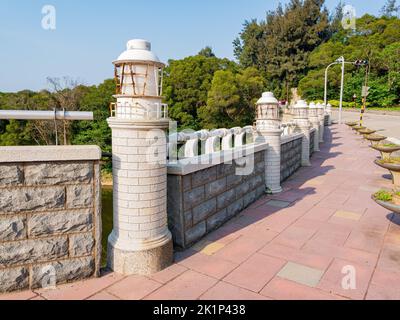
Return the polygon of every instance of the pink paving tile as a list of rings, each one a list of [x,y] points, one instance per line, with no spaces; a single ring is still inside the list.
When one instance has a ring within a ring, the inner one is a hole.
[[[396,272],[389,272],[385,270],[376,269],[373,275],[368,291],[366,299],[373,300],[400,300],[400,273]]]
[[[372,283],[369,287],[366,298],[364,299],[369,300],[400,300],[400,292],[399,288],[393,289],[395,288],[389,287],[384,287],[373,284]]]
[[[163,284],[164,284],[172,280],[187,270],[187,268],[181,265],[175,263],[169,267],[161,271],[150,276],[150,278],[154,280]]]
[[[286,201],[291,202],[297,201],[300,199],[304,198],[310,190],[306,188],[301,188],[303,189],[295,189],[275,195],[276,196],[272,197],[274,199]]]
[[[111,294],[106,291],[102,291],[94,295],[87,299],[88,300],[121,300],[121,299]]]
[[[188,270],[173,280],[151,294],[144,299],[149,300],[192,300],[197,299],[205,292],[213,286],[218,282],[218,280],[196,272],[191,270]]]
[[[335,209],[329,208],[324,207],[317,205],[307,212],[303,217],[307,219],[319,221],[326,221],[335,213]]]
[[[160,287],[161,287],[161,284],[155,281],[150,279],[143,276],[127,276],[124,280],[117,283],[111,286],[106,289],[107,292],[121,299],[126,300],[138,300],[143,298]]]
[[[324,275],[319,284],[318,287],[324,291],[357,300],[364,299],[374,268],[344,260],[335,259]],[[351,282],[350,277],[354,277],[354,282]]]
[[[315,232],[319,230],[323,225],[324,227],[324,223],[319,221],[313,220],[308,219],[304,217],[303,217],[299,219],[292,224],[293,227],[303,228],[304,229]]]
[[[312,239],[313,240],[308,241],[302,249],[305,252],[324,256],[337,258],[345,260],[352,261],[359,264],[369,266],[374,266],[376,263],[378,258],[378,254],[368,252],[351,248],[325,243],[321,243]]]
[[[310,287],[303,285],[284,279],[277,277],[270,281],[260,293],[260,294],[274,299],[281,300],[335,300],[342,299],[344,298],[331,294],[327,293],[319,289]]]
[[[274,257],[279,258],[283,260],[290,261],[305,265],[311,267],[324,270],[327,269],[333,258],[328,257],[319,255],[311,254],[302,251],[298,249],[285,246],[277,244],[268,244],[260,250],[259,253]]]
[[[216,253],[213,255],[216,257],[236,263],[241,263],[246,260],[266,244],[257,239],[245,236],[241,236],[232,242],[227,245]]]
[[[296,226],[290,226],[274,239],[271,242],[271,243],[283,245],[295,248],[301,248],[307,241],[309,239],[314,235],[316,231],[311,229],[298,227]]]
[[[379,268],[386,271],[397,272],[400,270],[400,248],[398,245],[394,245],[389,243],[384,245],[380,256],[378,261],[377,268]]]
[[[205,293],[199,298],[202,300],[269,300],[269,298],[245,289],[221,281],[214,286]]]
[[[283,214],[278,213],[273,215],[272,215],[265,219],[261,224],[263,226],[270,230],[277,232],[281,232],[297,220],[297,217],[295,217]]]
[[[216,241],[219,243],[226,245],[240,237],[240,233],[235,232],[241,228],[236,225],[228,222],[228,223],[224,225],[218,229],[212,232],[203,239],[213,242]]]
[[[250,290],[254,292],[258,292],[264,287],[266,283],[272,279],[281,268],[285,265],[286,261],[284,260],[256,253],[231,273],[223,279],[224,281],[243,288]]]
[[[227,260],[222,259],[213,255],[213,256],[206,255],[201,253],[197,253],[187,258],[182,260],[179,264],[187,268],[212,277],[215,278],[220,279],[229,273],[239,265]]]
[[[242,228],[247,226],[256,224],[260,223],[261,219],[255,216],[241,214],[229,221],[229,224],[232,224],[237,225],[238,228]]]
[[[327,228],[329,227],[322,228],[313,236],[312,240],[319,243],[324,244],[339,246],[343,246],[347,239],[350,234],[351,231],[345,229],[340,230],[336,230],[339,229],[334,227],[336,225],[332,224],[326,224],[332,226],[332,228]]]
[[[85,299],[106,288],[119,281],[123,280],[124,276],[113,273],[110,273],[101,277],[88,280],[65,285],[61,285],[56,288],[58,289],[50,290],[43,290],[45,289],[35,290],[38,292],[44,297],[49,300],[80,300]]]
[[[348,247],[365,251],[375,253],[379,253],[383,244],[384,234],[371,230],[360,229],[358,230],[353,230],[350,235],[345,244],[346,247]]]
[[[384,241],[384,245],[387,244],[391,244],[395,245],[400,246],[400,233],[398,232],[387,232]]]
[[[268,230],[265,226],[261,225],[253,225],[246,228],[238,230],[237,232],[242,235],[251,238],[257,239],[263,243],[267,243],[269,242],[277,236],[279,235],[279,233],[271,230]]]
[[[35,292],[28,290],[24,291],[5,294],[0,294],[0,300],[26,300],[31,299],[37,296],[37,295]]]

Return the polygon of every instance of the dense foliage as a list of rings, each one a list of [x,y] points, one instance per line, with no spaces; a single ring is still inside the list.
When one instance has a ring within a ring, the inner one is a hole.
[[[357,27],[355,32],[342,29],[333,35],[331,39],[317,48],[310,54],[308,66],[309,70],[307,74],[298,84],[301,94],[308,99],[320,99],[324,88],[324,70],[327,65],[342,55],[349,61],[354,61],[358,59],[364,59],[369,61],[370,65],[369,85],[370,89],[368,99],[370,106],[383,107],[392,106],[399,103],[400,89],[400,19],[393,17],[385,17],[377,18],[369,15],[365,15],[357,21]],[[346,65],[344,96],[344,101],[351,101],[354,93],[358,98],[360,104],[361,90],[365,77],[365,68],[358,68],[351,65]],[[334,66],[329,70],[328,98],[337,99],[340,83],[341,66]]]

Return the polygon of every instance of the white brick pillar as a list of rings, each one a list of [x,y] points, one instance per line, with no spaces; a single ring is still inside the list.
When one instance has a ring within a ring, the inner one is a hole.
[[[309,115],[309,120],[311,124],[311,127],[315,129],[314,140],[314,151],[320,151],[319,146],[320,129],[319,131],[320,124],[318,116],[318,110],[315,104],[316,103],[311,102],[309,106],[308,117]]]
[[[332,108],[331,104],[328,103],[326,106],[326,113],[327,113],[329,118],[328,123],[329,126],[332,125]]]
[[[315,106],[317,106],[319,123],[319,141],[322,142],[323,142],[324,131],[325,121],[325,110],[322,104],[319,103]]]
[[[310,166],[310,131],[311,127],[310,123],[308,119],[308,106],[304,100],[299,100],[293,108],[294,112],[294,121],[296,125],[295,131],[303,133],[302,144],[302,166]]]
[[[132,274],[140,274],[145,275],[157,272],[170,265],[173,259],[173,247],[171,234],[167,226],[167,170],[166,166],[167,144],[165,131],[169,125],[169,121],[166,117],[165,107],[161,104],[161,74],[163,65],[150,50],[150,43],[143,40],[130,40],[128,44],[128,49],[114,63],[116,67],[117,101],[111,116],[107,121],[112,131],[113,175],[113,214],[114,228],[108,239],[108,266],[116,272],[127,275]]]
[[[262,142],[267,142],[269,145],[265,153],[265,183],[267,192],[272,193],[278,193],[282,191],[280,183],[281,151],[281,137],[282,131],[280,127],[280,122],[279,107],[277,99],[274,97],[272,92],[265,92],[256,104],[256,128],[258,136],[257,136],[256,140]]]

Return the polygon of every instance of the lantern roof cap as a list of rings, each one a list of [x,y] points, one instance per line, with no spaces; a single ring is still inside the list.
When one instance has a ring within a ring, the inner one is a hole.
[[[295,105],[294,108],[307,108],[307,104],[305,100],[298,100]]]
[[[273,93],[271,92],[265,92],[261,95],[263,96],[258,100],[256,104],[258,105],[263,104],[278,104],[278,100],[275,98]]]
[[[131,62],[144,63],[152,63],[156,65],[165,66],[159,59],[155,53],[151,51],[151,44],[149,41],[141,39],[132,39],[127,42],[127,50],[121,53],[117,60],[112,63],[116,64],[127,63]]]

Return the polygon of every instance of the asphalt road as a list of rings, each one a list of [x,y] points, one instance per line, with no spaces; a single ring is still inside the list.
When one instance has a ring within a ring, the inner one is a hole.
[[[400,115],[389,115],[368,113],[368,109],[363,118],[364,125],[371,129],[379,130],[378,133],[386,136],[395,138],[400,140]],[[342,119],[343,123],[346,121],[358,121],[361,114],[351,111],[346,111],[342,110]],[[335,109],[333,112],[333,120],[337,122],[339,112]]]

